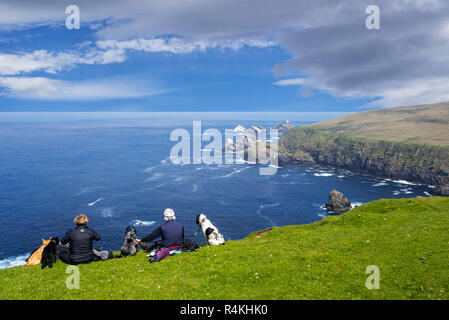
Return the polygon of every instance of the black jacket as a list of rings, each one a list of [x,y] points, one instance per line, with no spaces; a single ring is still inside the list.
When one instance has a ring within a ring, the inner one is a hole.
[[[169,220],[157,228],[149,235],[141,239],[142,242],[147,242],[152,241],[160,236],[162,240],[158,244],[159,247],[163,247],[182,246],[184,237],[184,228],[181,223],[174,220]]]
[[[88,263],[94,261],[95,257],[93,253],[93,240],[99,241],[101,236],[92,229],[90,229],[86,226],[77,226],[77,227],[67,232],[61,241],[61,244],[65,245],[65,244],[69,243],[70,255],[70,260],[75,264],[84,263]]]

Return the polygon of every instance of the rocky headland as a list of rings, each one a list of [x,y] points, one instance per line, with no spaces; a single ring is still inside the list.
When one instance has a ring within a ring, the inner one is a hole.
[[[310,125],[303,126],[290,129],[280,140],[279,152],[279,166],[285,166],[296,164],[314,164],[345,169],[355,172],[367,174],[382,178],[407,181],[435,186],[435,194],[449,196],[449,103],[425,106],[407,107],[385,109],[358,113]]]

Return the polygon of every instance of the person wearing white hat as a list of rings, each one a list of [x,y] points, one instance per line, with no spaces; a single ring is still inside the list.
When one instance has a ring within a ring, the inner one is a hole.
[[[176,218],[174,210],[170,208],[166,208],[163,215],[165,222],[157,228],[149,235],[141,239],[136,239],[137,243],[144,243],[151,242],[159,237],[162,239],[156,243],[158,248],[164,248],[162,247],[173,249],[182,247],[184,236],[184,228],[182,224],[176,220]]]

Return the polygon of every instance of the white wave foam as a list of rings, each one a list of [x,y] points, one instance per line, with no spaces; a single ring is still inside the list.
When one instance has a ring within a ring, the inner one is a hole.
[[[131,223],[131,225],[138,226],[150,226],[156,223],[155,221],[147,221],[137,220],[133,220]]]
[[[321,173],[314,173],[314,176],[323,177],[327,177],[335,175],[333,174],[335,173],[321,172],[323,173],[319,172]]]
[[[113,216],[114,214],[113,209],[111,208],[105,208],[101,210],[101,216],[104,218],[109,218]]]
[[[432,196],[429,192],[425,191],[424,190],[424,194],[427,196]]]
[[[193,184],[192,192],[196,192],[198,190],[198,186],[195,184],[194,186]]]
[[[149,167],[145,169],[144,168],[144,172],[146,172],[147,173],[152,171],[153,169],[154,171],[155,166],[151,167]]]
[[[405,180],[393,180],[385,179],[385,180],[394,182],[395,183],[407,185],[419,185],[421,184],[412,183]]]
[[[259,215],[267,220],[271,225],[272,226],[276,226],[272,219],[271,219],[267,216],[261,214],[264,208],[269,207],[275,207],[279,206],[279,203],[273,203],[275,204],[260,205],[258,210],[257,213]]]
[[[91,207],[95,205],[97,203],[103,200],[103,198],[100,198],[94,201],[95,202],[88,203],[88,206],[92,206]]]
[[[0,269],[3,269],[12,267],[19,266],[25,263],[27,258],[29,257],[30,253],[26,253],[26,254],[10,257],[2,260],[0,260]]]
[[[384,186],[388,185],[388,183],[384,181],[371,185],[374,187]]]
[[[353,208],[363,205],[363,202],[352,202],[351,205],[352,209]]]
[[[179,182],[180,182],[187,179],[189,177],[183,176],[179,176],[181,177],[177,177],[172,181]]]
[[[164,175],[161,173],[155,173],[150,177],[145,180],[147,181],[151,181],[156,180],[162,177]]]
[[[249,167],[245,167],[241,169],[235,170],[228,174],[221,176],[217,177],[213,177],[216,178],[228,178],[247,169],[252,168],[248,166]]]

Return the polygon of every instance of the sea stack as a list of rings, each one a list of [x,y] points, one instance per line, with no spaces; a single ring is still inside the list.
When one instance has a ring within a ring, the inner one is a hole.
[[[273,127],[273,129],[277,129],[279,132],[284,133],[291,129],[295,127],[295,125],[291,124],[289,120],[286,120],[284,123],[280,124],[277,125]]]
[[[346,197],[340,192],[334,189],[330,192],[328,203],[325,204],[325,208],[330,211],[337,212],[342,212],[350,210],[352,208],[351,203],[347,197]]]

